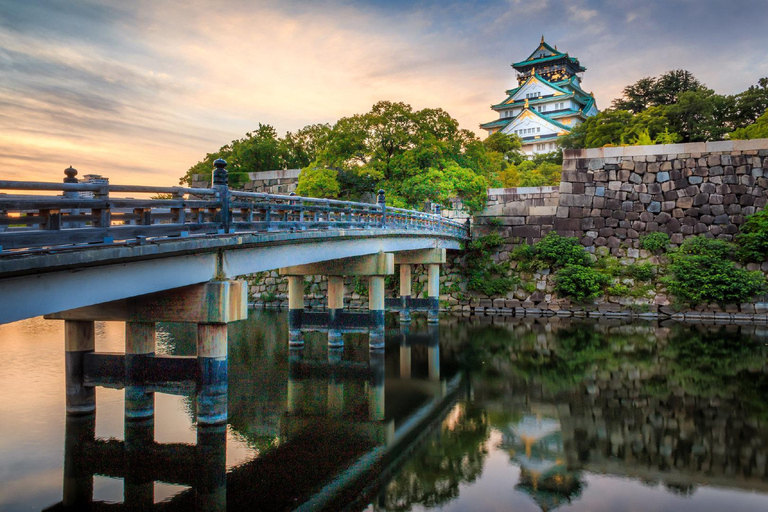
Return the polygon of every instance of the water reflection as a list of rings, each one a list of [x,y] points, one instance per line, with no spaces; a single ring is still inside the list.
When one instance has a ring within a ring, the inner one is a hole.
[[[378,510],[408,510],[417,504],[428,509],[453,505],[457,510],[511,508],[548,510],[569,506],[582,510],[666,509],[691,510],[753,510],[756,503],[768,504],[766,462],[768,451],[768,407],[764,399],[768,390],[768,329],[758,326],[688,326],[671,323],[623,325],[618,322],[588,322],[512,319],[490,325],[473,325],[467,321],[443,323],[443,350],[463,359],[472,371],[472,397],[461,403],[443,424],[439,435],[402,468],[372,508]],[[469,446],[463,445],[457,423],[461,421],[483,426],[480,437]],[[512,469],[507,472],[513,491],[501,492],[503,475],[493,461],[506,458]],[[729,494],[714,488],[749,489],[763,494]],[[479,458],[485,458],[478,473],[461,471]],[[605,488],[603,475],[626,477]],[[496,500],[480,492],[480,488],[498,492]],[[634,480],[649,490],[629,491]],[[667,493],[652,492],[661,484]]]
[[[32,470],[23,491],[0,481],[0,509],[28,510],[32,501],[24,492],[44,494],[52,509],[114,508],[180,510],[285,510],[294,508],[399,510],[441,508],[448,510],[518,509],[523,510],[751,510],[768,508],[768,402],[768,329],[764,326],[690,326],[667,323],[578,322],[561,319],[510,319],[492,322],[463,318],[445,318],[438,327],[417,316],[408,325],[389,320],[386,351],[369,351],[367,333],[343,333],[342,347],[329,347],[324,332],[302,332],[303,347],[289,347],[287,314],[262,312],[229,327],[228,384],[209,387],[203,382],[179,390],[145,385],[128,377],[124,390],[98,389],[98,416],[64,417],[63,358],[59,350],[58,369],[32,394],[24,395],[24,374],[11,364],[0,375],[0,385],[32,402],[39,393],[42,406],[23,413],[17,421],[40,421],[62,426],[48,434],[15,426],[12,418],[4,418],[0,474],[8,475],[23,453],[49,457],[48,467]],[[196,330],[180,323],[158,326],[158,355],[193,356],[196,349]],[[49,339],[22,349],[32,331],[17,324],[0,328],[0,334],[21,367],[49,342],[61,349],[61,333],[43,331]],[[123,331],[122,325],[97,324],[97,349],[118,350],[122,341],[98,338]],[[204,419],[219,417],[225,404],[228,424],[212,424]],[[120,485],[116,493],[105,492],[103,476]],[[54,407],[42,389],[56,390],[60,396]],[[45,479],[46,470],[63,476]],[[64,462],[61,458],[61,432],[64,436]]]

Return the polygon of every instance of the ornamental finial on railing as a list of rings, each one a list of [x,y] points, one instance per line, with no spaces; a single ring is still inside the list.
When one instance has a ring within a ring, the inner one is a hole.
[[[214,167],[212,178],[212,188],[216,190],[219,199],[221,203],[219,218],[220,224],[220,233],[228,233],[230,228],[230,213],[229,209],[230,197],[230,192],[228,186],[228,172],[226,169],[227,162],[220,158],[214,161]]]
[[[385,190],[381,188],[378,192],[377,198],[377,202],[380,206],[381,205],[386,203]]]
[[[227,162],[221,158],[217,158],[213,163],[214,167],[212,178],[212,183],[214,186],[219,185],[228,185],[228,171],[226,170]]]
[[[63,180],[64,183],[77,183],[79,182],[77,178],[75,177],[78,173],[79,172],[70,165],[70,166],[63,171],[66,176]]]

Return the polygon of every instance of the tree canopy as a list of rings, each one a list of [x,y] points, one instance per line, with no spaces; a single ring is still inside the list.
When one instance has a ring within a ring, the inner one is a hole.
[[[746,127],[753,126],[768,108],[768,78],[761,78],[756,85],[737,95],[719,95],[697,80],[690,72],[683,70],[672,70],[656,78],[646,77],[624,88],[623,95],[612,103],[612,107],[587,120],[561,140],[561,146],[567,148],[578,148],[641,144],[709,141],[730,138],[747,137]],[[752,128],[750,133],[763,133],[757,128]]]

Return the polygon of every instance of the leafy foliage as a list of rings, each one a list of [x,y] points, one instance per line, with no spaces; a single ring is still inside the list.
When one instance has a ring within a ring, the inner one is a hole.
[[[745,222],[740,228],[740,233],[734,238],[737,245],[737,257],[743,261],[762,262],[768,260],[768,209],[764,209],[756,213],[747,217]]]
[[[640,237],[640,247],[643,249],[654,252],[664,250],[669,245],[670,237],[666,233],[660,232],[654,232]]]
[[[578,302],[584,302],[595,298],[601,294],[604,287],[610,283],[610,278],[594,268],[578,265],[569,264],[555,273],[555,290],[564,296],[569,297]]]
[[[552,231],[539,241],[534,247],[536,257],[550,263],[556,268],[571,265],[591,266],[592,262],[589,255],[584,248],[575,237],[563,237]]]
[[[472,241],[467,245],[466,256],[466,263],[464,271],[468,289],[482,293],[488,296],[502,296],[513,290],[519,280],[509,276],[509,265],[496,264],[492,260],[492,256],[496,250],[504,244],[504,238],[497,234],[490,234]]]
[[[767,111],[755,121],[755,123],[742,128],[737,129],[730,134],[730,138],[739,140],[750,139],[768,138],[768,109]]]
[[[335,198],[339,196],[340,188],[338,178],[338,171],[328,169],[314,165],[310,165],[302,170],[299,176],[298,186],[296,191],[298,195],[310,197],[327,198]]]
[[[588,119],[560,140],[561,146],[567,148],[582,148],[638,144],[667,144],[677,142],[689,142],[721,139],[732,131],[731,138],[756,138],[768,136],[768,119],[757,121],[768,110],[768,78],[761,78],[756,85],[737,95],[721,95],[706,87],[689,72],[684,70],[673,70],[656,78],[646,77],[625,88],[622,97],[614,100],[612,107]]]
[[[709,239],[702,236],[686,240],[677,252],[671,255],[670,269],[673,275],[665,280],[670,292],[679,300],[693,305],[712,302],[723,304],[732,304],[745,302],[766,289],[765,277],[759,272],[751,272],[735,266],[734,262],[729,259],[734,251],[733,245],[722,240]]]

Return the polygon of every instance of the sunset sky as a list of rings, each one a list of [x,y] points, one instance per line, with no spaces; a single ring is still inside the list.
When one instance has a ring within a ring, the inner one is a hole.
[[[273,125],[279,133],[365,111],[377,100],[405,101],[415,108],[443,107],[465,127],[479,132],[478,124],[496,118],[488,106],[503,99],[503,91],[516,83],[510,63],[524,59],[536,48],[542,33],[548,42],[578,58],[586,68],[584,89],[594,91],[600,108],[607,107],[627,83],[682,67],[721,94],[740,92],[768,73],[768,2],[764,0],[531,1],[515,0],[465,1],[206,1],[164,2],[160,1],[0,0],[0,164],[5,179],[62,180],[64,168],[71,164],[83,174],[96,173],[108,176],[112,182],[171,185],[203,156],[263,123]]]

